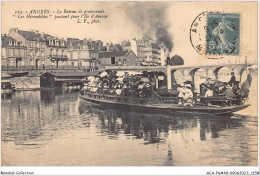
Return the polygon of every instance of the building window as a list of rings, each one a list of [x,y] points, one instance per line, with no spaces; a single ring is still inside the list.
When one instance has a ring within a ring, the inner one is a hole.
[[[115,57],[111,57],[111,64],[115,64]]]
[[[20,58],[22,54],[22,49],[18,49],[18,54]]]
[[[11,56],[12,51],[11,50],[13,49],[8,49],[8,56]]]

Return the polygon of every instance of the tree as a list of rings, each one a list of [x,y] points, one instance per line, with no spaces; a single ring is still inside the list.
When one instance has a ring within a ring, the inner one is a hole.
[[[177,55],[176,55],[172,57],[170,61],[170,65],[174,66],[175,65],[184,65],[184,61],[182,57]]]

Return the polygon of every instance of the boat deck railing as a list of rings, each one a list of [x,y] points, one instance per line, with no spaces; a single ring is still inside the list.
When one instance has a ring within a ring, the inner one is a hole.
[[[139,98],[137,97],[132,97],[121,95],[117,95],[114,91],[117,89],[106,88],[104,89],[99,89],[95,92],[87,92],[89,91],[84,92],[84,95],[86,95],[91,98],[103,100],[112,101],[120,102],[124,103],[137,104],[150,104],[154,103],[152,97],[143,97]],[[91,87],[90,85],[89,87]]]
[[[228,106],[240,104],[243,104],[248,103],[248,98],[241,98],[238,96],[234,96],[229,98],[224,96],[219,96],[205,97],[201,96],[197,95],[199,96],[193,97],[191,98],[193,103],[196,105],[211,105]],[[178,104],[179,100],[179,99],[176,95],[175,97],[169,96],[168,97],[160,96],[156,91],[152,90],[153,96],[154,99],[158,102],[162,104]]]
[[[120,102],[124,103],[141,104],[178,104],[179,100],[180,99],[176,96],[171,96],[165,97],[160,95],[155,91],[151,89],[147,92],[150,95],[147,97],[135,97],[123,95],[117,95],[115,92],[116,89],[106,88],[102,89],[100,88],[95,91],[96,92],[85,91],[84,94],[91,98],[99,99],[103,100]],[[197,95],[199,96],[193,97],[191,98],[194,105],[207,105],[228,106],[243,104],[245,103],[249,100],[246,98],[241,99],[236,96],[229,98],[222,96],[204,97]],[[130,89],[133,91],[141,91],[140,89],[134,90],[136,89]],[[92,88],[96,88],[98,87],[94,87]]]

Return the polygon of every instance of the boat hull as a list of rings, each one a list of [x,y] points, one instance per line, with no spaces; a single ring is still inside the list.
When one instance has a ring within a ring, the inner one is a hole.
[[[251,105],[247,104],[248,105],[241,105],[231,106],[221,107],[201,106],[195,106],[191,107],[187,106],[180,106],[169,104],[163,104],[165,105],[159,104],[136,104],[113,101],[112,101],[85,96],[78,94],[80,98],[89,102],[90,102],[104,106],[119,109],[123,109],[131,111],[143,111],[149,113],[157,113],[166,112],[175,113],[196,114],[208,114],[213,115],[211,114],[218,115],[227,115],[232,113],[246,108]]]

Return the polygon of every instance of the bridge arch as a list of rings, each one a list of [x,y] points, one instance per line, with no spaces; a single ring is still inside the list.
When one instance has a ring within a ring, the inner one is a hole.
[[[183,70],[172,70],[172,80],[177,82],[177,84],[181,85],[183,83],[184,79],[184,74]]]
[[[195,68],[190,71],[190,75],[192,79],[193,86],[194,92],[195,92],[199,93],[200,91],[200,84],[205,82],[208,75],[207,69],[206,71],[204,68],[198,68],[200,67],[196,68]]]
[[[231,68],[227,66],[219,66],[221,67],[217,67],[214,71],[214,72],[216,79],[217,79],[222,82],[228,82],[230,80],[231,76],[231,72],[234,72],[234,68]]]

